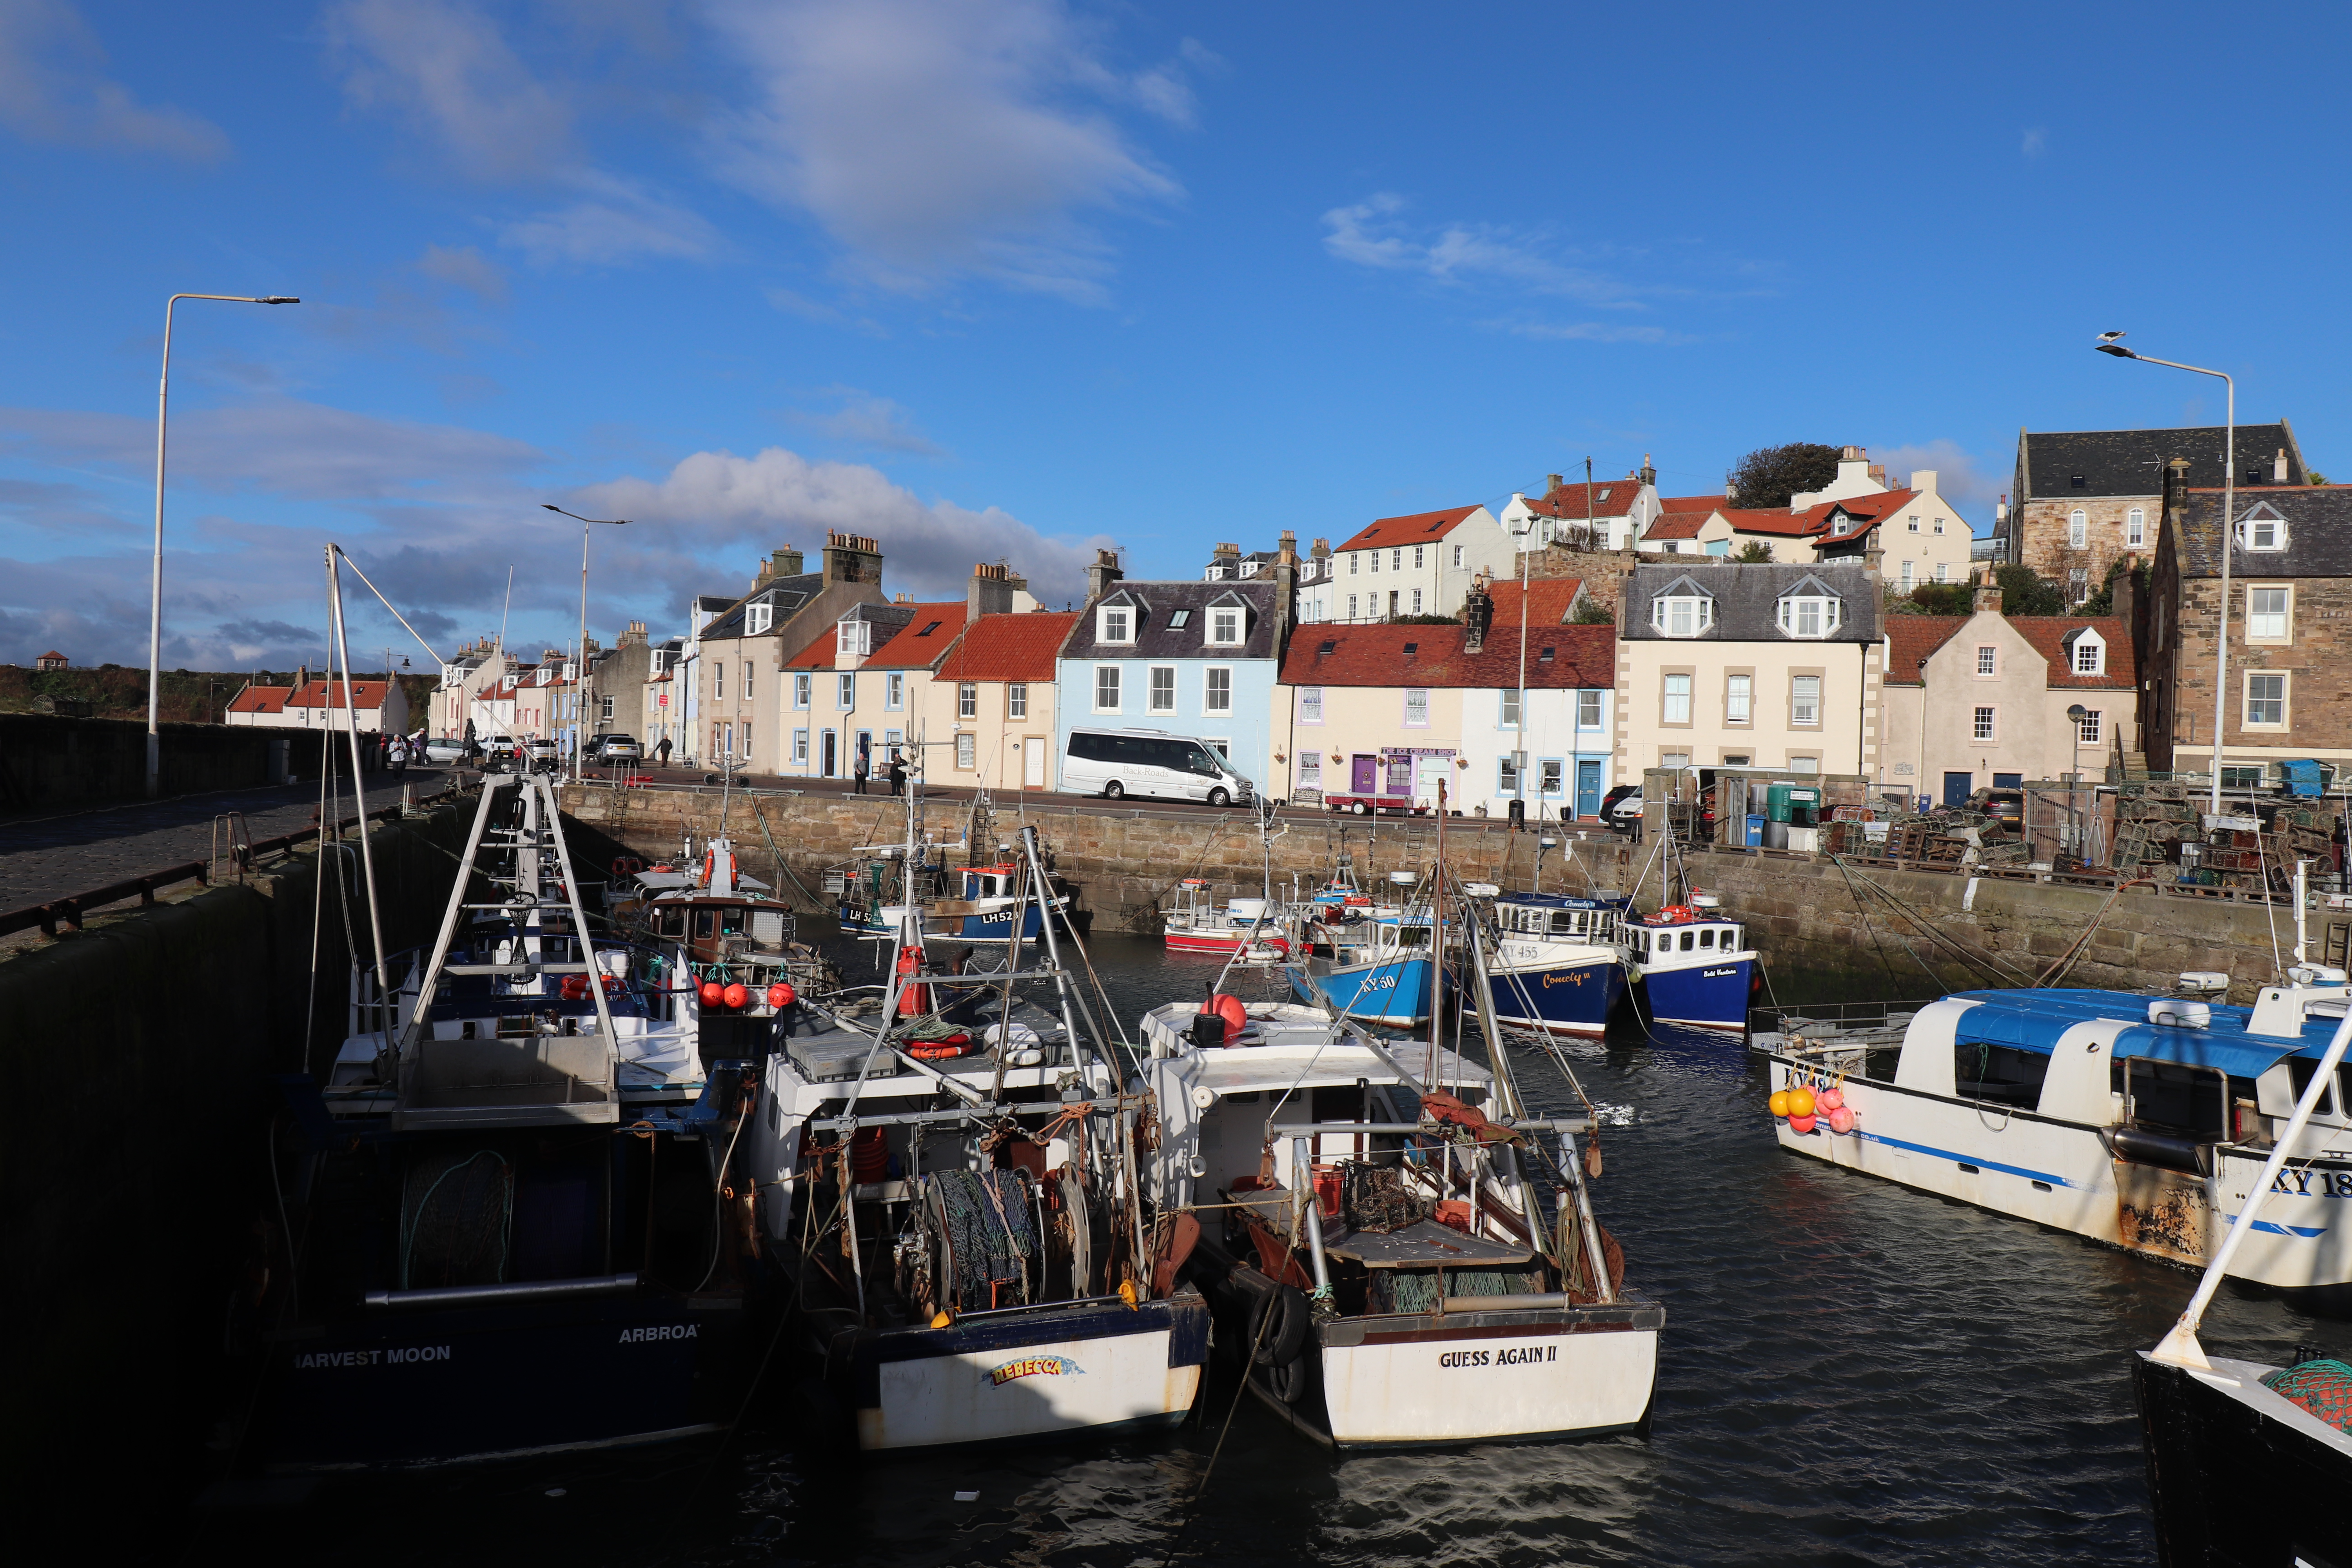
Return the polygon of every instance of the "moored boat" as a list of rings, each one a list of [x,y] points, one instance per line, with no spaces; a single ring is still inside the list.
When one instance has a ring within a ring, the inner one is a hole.
[[[1626,902],[1620,897],[1498,892],[1489,884],[1475,884],[1469,890],[1490,900],[1493,945],[1486,958],[1486,983],[1495,1014],[1500,1024],[1557,1034],[1600,1036],[1625,990],[1625,970],[1617,931]]]
[[[1759,984],[1759,955],[1744,943],[1744,922],[1721,915],[1719,900],[1710,895],[1694,893],[1687,904],[1667,906],[1646,917],[1627,917],[1618,924],[1619,943],[1642,1016],[1649,1022],[1744,1032],[1755,990]]]
[[[1209,894],[1211,884],[1202,879],[1183,879],[1173,890],[1173,907],[1164,918],[1163,941],[1171,952],[1242,955],[1257,958],[1278,957],[1289,952],[1289,942],[1275,919],[1271,897],[1234,898],[1221,906]]]

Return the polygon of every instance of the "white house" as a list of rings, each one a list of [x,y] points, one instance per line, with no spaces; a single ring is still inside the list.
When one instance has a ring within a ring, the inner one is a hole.
[[[1496,516],[1481,504],[1379,520],[1344,542],[1329,555],[1329,583],[1309,594],[1302,586],[1298,595],[1301,616],[1325,622],[1374,622],[1409,615],[1456,616],[1479,575],[1508,576],[1515,558],[1511,540]]]

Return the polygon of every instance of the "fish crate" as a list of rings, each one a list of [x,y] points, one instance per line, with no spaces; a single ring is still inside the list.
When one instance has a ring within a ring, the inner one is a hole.
[[[2213,887],[2219,885],[2221,874],[2209,868],[2194,868],[2181,870],[2178,879],[2179,885],[2185,887]]]
[[[1929,838],[1930,829],[1922,821],[1915,820],[1893,825],[1888,832],[1885,852],[1886,858],[1895,859],[1914,859],[1919,858]]]

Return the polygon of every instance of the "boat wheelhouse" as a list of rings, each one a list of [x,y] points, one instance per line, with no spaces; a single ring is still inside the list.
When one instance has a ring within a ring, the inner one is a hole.
[[[1720,915],[1718,901],[1710,895],[1694,894],[1689,904],[1665,907],[1648,916],[1622,920],[1619,928],[1620,943],[1641,1012],[1647,1022],[1745,1032],[1753,991],[1759,984],[1759,955],[1744,944],[1744,922]]]
[[[1410,1041],[1380,1042],[1315,1007],[1248,1003],[1244,1027],[1202,1046],[1190,1004],[1159,1007],[1144,1019],[1145,1072],[1164,1121],[1146,1180],[1160,1210],[1190,1207],[1206,1221],[1184,1262],[1218,1310],[1221,1342],[1244,1359],[1249,1390],[1297,1431],[1339,1447],[1423,1447],[1620,1430],[1643,1424],[1654,1395],[1664,1308],[1623,1287],[1623,1255],[1593,1218],[1577,1143],[1583,1121],[1503,1121],[1488,1070],[1444,1048]]]
[[[1613,895],[1590,897],[1541,893],[1490,894],[1494,943],[1487,959],[1487,984],[1497,1023],[1559,1034],[1600,1036],[1626,986],[1618,928],[1626,901]],[[1469,889],[1475,894],[1490,885],[1480,884]]]
[[[1235,897],[1220,907],[1210,892],[1212,884],[1204,879],[1182,879],[1172,891],[1173,907],[1164,919],[1163,940],[1169,951],[1223,954],[1243,953],[1246,958],[1278,958],[1289,951],[1289,943],[1276,917],[1272,900],[1265,897]]]
[[[1788,1035],[1760,1037],[1775,1092],[1803,1093],[1810,1114],[1779,1116],[1776,1136],[1790,1151],[2187,1267],[2204,1267],[2246,1199],[2352,995],[2342,971],[2306,967],[2260,992],[2252,1006],[2100,990],[2040,989],[1961,993],[1922,1006],[1901,1030],[1811,1034],[1797,1020]],[[2352,1301],[2352,1073],[2327,1086],[2228,1273],[2252,1283]],[[2182,977],[2202,986],[2227,983],[2217,975]]]

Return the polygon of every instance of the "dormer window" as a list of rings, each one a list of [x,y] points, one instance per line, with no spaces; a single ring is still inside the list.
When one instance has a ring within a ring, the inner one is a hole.
[[[1241,570],[1241,577],[1249,578],[1255,576],[1261,563],[1255,561],[1246,561],[1242,563]]]
[[[846,620],[837,623],[837,653],[849,657],[863,658],[871,653],[872,623],[862,620]]]
[[[1668,637],[1690,637],[1699,636],[1714,625],[1713,598],[1700,592],[1686,578],[1675,584],[1678,591],[1654,599],[1652,606],[1652,624],[1654,630]]]
[[[2094,633],[2086,631],[2080,635],[2074,646],[2071,663],[2072,673],[2077,676],[2096,676],[2105,674],[2105,643]]]
[[[2245,516],[2242,525],[2242,542],[2246,550],[2257,552],[2278,552],[2286,548],[2288,531],[2284,518],[2264,501]]]
[[[1102,642],[1111,644],[1131,643],[1134,639],[1134,615],[1131,606],[1121,605],[1105,606],[1098,610],[1097,638]]]
[[[1213,608],[1210,611],[1207,641],[1212,646],[1232,646],[1243,642],[1242,612],[1237,608]]]
[[[1834,633],[1842,623],[1842,601],[1835,595],[1828,593],[1817,580],[1808,578],[1793,592],[1781,597],[1777,604],[1777,625],[1784,635],[1797,638],[1821,638]]]
[[[1225,568],[1222,564],[1210,566],[1207,573],[1207,580],[1213,581],[1220,581],[1224,580],[1226,574]]]
[[[772,605],[763,603],[748,605],[746,609],[746,635],[761,635],[770,631],[772,622]]]

